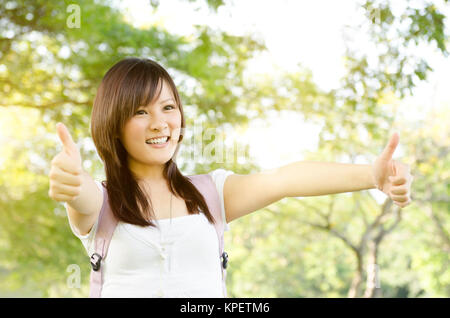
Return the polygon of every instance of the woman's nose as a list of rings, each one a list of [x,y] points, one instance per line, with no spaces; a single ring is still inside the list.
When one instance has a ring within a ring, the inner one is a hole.
[[[153,130],[157,130],[162,131],[168,127],[168,125],[164,119],[162,118],[153,118],[150,123],[150,129]]]

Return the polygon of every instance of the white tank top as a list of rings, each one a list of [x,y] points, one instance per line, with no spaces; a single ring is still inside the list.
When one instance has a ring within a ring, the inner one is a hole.
[[[156,220],[157,227],[142,227],[126,223],[119,222],[112,237],[107,256],[102,266],[103,283],[101,297],[184,297],[194,298],[223,297],[221,264],[218,251],[219,247],[217,235],[214,227],[202,212],[198,214],[173,218],[171,227],[169,219]],[[225,215],[223,197],[223,185],[227,176],[234,172],[218,168],[210,173],[216,185],[221,202],[222,216],[225,221]],[[93,253],[97,222],[88,234],[82,236],[72,225],[69,217],[69,223],[73,233],[80,239],[89,255]],[[224,230],[229,231],[228,224]]]

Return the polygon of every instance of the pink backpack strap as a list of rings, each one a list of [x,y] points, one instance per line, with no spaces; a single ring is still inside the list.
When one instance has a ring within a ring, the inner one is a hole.
[[[224,249],[224,221],[222,217],[220,198],[215,184],[210,174],[203,174],[201,175],[188,176],[188,177],[194,185],[201,193],[205,199],[205,200],[212,215],[215,220],[215,224],[214,224],[218,239],[219,243],[219,257],[221,258],[222,274],[222,281],[223,293],[225,297],[227,296],[226,285],[226,271],[228,260],[228,256]]]
[[[99,298],[101,294],[102,282],[102,262],[107,255],[109,245],[113,234],[117,224],[118,223],[110,208],[106,189],[103,185],[103,204],[99,216],[95,238],[95,242],[94,253],[91,255],[90,260],[92,268],[90,278],[90,293],[89,297],[95,298]]]
[[[95,235],[95,247],[90,259],[92,268],[90,278],[90,293],[89,297],[98,299],[101,295],[102,281],[102,262],[106,257],[111,239],[118,222],[114,216],[110,208],[106,189],[103,185],[103,204],[99,216],[97,231]],[[215,229],[217,234],[219,245],[219,257],[221,258],[222,272],[222,279],[223,293],[225,297],[227,296],[226,285],[226,271],[228,260],[228,256],[224,249],[224,222],[222,218],[220,198],[212,178],[209,174],[189,176],[188,177],[194,185],[202,194],[215,221]]]

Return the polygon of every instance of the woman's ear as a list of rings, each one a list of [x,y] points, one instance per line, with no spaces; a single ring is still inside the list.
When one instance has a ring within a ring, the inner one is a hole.
[[[120,136],[116,135],[115,137],[114,135],[114,141],[120,144],[122,144]]]

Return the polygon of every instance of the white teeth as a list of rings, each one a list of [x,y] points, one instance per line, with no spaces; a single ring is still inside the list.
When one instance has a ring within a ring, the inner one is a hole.
[[[168,138],[169,137],[166,137],[162,138],[154,139],[150,140],[146,140],[146,143],[149,144],[161,144],[167,142]]]

